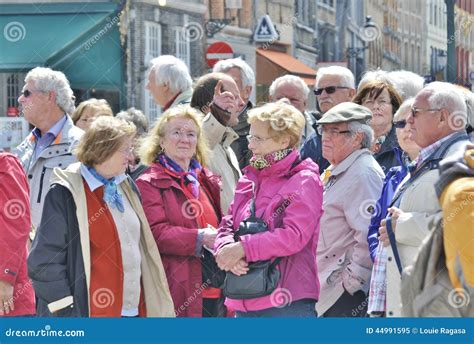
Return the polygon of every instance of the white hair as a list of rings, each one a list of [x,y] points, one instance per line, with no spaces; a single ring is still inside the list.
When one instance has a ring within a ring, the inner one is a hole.
[[[25,78],[26,83],[30,82],[33,83],[36,89],[42,91],[51,91],[55,93],[56,101],[57,106],[63,111],[69,114],[73,113],[75,109],[75,103],[74,105],[75,98],[69,83],[64,73],[43,67],[36,67],[28,72]]]
[[[273,81],[269,89],[269,94],[273,99],[277,88],[285,84],[291,84],[296,86],[300,89],[303,94],[305,99],[308,99],[308,97],[310,90],[309,88],[303,80],[303,79],[297,76],[288,74],[278,78]]]
[[[353,134],[359,133],[359,132],[363,134],[363,138],[361,144],[362,148],[366,148],[370,149],[372,145],[372,143],[374,139],[374,131],[369,125],[361,123],[357,121],[352,121],[348,123],[348,130]]]
[[[238,68],[240,71],[243,87],[250,86],[254,87],[255,81],[255,75],[252,69],[245,61],[238,57],[239,58],[228,59],[219,61],[215,64],[213,68],[213,72],[217,72],[226,73],[229,69],[234,68]]]
[[[413,72],[404,70],[400,70],[396,71],[388,72],[388,76],[394,87],[399,93],[403,100],[407,99],[411,97],[415,97],[418,93],[424,86],[424,81],[425,81],[423,77]]]
[[[432,82],[425,87],[422,91],[426,91],[432,94],[427,98],[430,108],[436,109],[440,109],[444,108],[448,110],[452,116],[456,116],[457,121],[463,120],[467,124],[467,108],[465,100],[460,91],[453,84],[445,82]]]
[[[322,67],[317,70],[316,81],[316,87],[318,86],[319,82],[323,77],[328,75],[331,76],[336,76],[341,78],[341,85],[333,85],[336,86],[340,86],[347,87],[355,89],[355,79],[353,74],[348,68],[340,66],[331,66],[327,67]]]
[[[379,69],[375,70],[366,71],[363,75],[358,85],[357,91],[358,90],[359,91],[366,85],[371,82],[376,81],[381,81],[385,83],[395,87],[393,83],[391,78],[389,77],[389,73],[383,70]]]
[[[155,82],[158,85],[166,84],[169,88],[171,92],[178,93],[184,92],[192,87],[192,80],[187,66],[183,61],[171,55],[163,55],[150,60],[150,73],[154,72]]]
[[[415,97],[414,99],[414,97],[406,99],[401,105],[394,115],[393,118],[394,121],[398,121],[407,111],[410,111],[413,105]]]

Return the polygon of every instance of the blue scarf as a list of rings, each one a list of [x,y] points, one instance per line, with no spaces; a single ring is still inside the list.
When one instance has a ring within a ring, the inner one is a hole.
[[[122,197],[117,188],[117,184],[115,182],[115,177],[108,179],[105,178],[96,171],[95,168],[86,165],[87,168],[92,175],[105,186],[104,189],[104,194],[103,198],[107,205],[111,206],[113,208],[117,208],[120,212],[124,213],[124,205]]]
[[[181,181],[191,192],[196,198],[199,196],[199,186],[198,175],[202,169],[202,167],[196,159],[191,159],[189,166],[188,171],[184,171],[176,162],[164,154],[158,154],[157,160],[164,168],[170,172],[174,173]]]

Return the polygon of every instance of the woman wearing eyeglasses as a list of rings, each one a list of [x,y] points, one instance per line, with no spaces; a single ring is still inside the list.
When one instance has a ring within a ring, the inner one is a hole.
[[[215,246],[216,252],[216,259],[220,268],[241,277],[249,272],[249,264],[267,260],[277,261],[276,267],[281,274],[276,288],[268,295],[246,299],[236,298],[226,298],[226,305],[235,310],[237,317],[312,317],[316,316],[315,305],[319,297],[319,286],[316,261],[316,247],[318,239],[320,218],[322,214],[322,186],[317,165],[309,159],[301,161],[298,150],[305,119],[299,110],[282,100],[249,111],[250,134],[248,135],[249,147],[253,154],[249,166],[244,169],[245,175],[239,180],[233,201],[227,215],[221,222]],[[249,218],[252,210],[251,203],[255,204],[255,215],[266,223],[267,232],[241,236],[237,239],[235,235],[239,235],[239,225]]]
[[[402,102],[401,97],[394,87],[382,81],[374,81],[365,85],[356,95],[352,101],[360,105],[362,105],[370,109],[373,115],[370,125],[374,131],[374,135],[375,141],[372,149],[374,157],[381,166],[386,174],[391,167],[399,165],[396,154],[394,150],[395,148],[399,149],[394,127],[392,126],[393,116],[400,106]]]
[[[386,174],[382,191],[376,207],[377,210],[371,219],[368,234],[368,239],[369,249],[371,257],[374,262],[370,287],[368,309],[367,311],[370,316],[377,317],[385,315],[386,285],[386,272],[387,250],[379,241],[378,234],[381,222],[387,215],[387,210],[397,189],[408,173],[408,164],[416,159],[421,148],[410,138],[410,127],[406,122],[415,98],[410,98],[403,103],[395,114],[393,124],[396,134],[398,142],[401,148],[396,150],[399,166],[391,168]]]
[[[218,270],[212,253],[218,225],[221,218],[220,195],[220,178],[203,167],[206,161],[208,150],[201,126],[202,117],[195,108],[179,105],[166,111],[144,140],[140,149],[140,157],[144,164],[151,166],[136,181],[141,192],[145,211],[155,239],[161,253],[175,308],[176,316],[181,317],[226,317],[224,301],[219,288],[222,282],[218,280]]]
[[[135,125],[112,117],[99,117],[91,125],[79,144],[77,151],[78,163],[70,165],[66,170],[54,169],[51,188],[46,197],[42,219],[28,259],[28,270],[38,299],[37,316],[49,317],[174,317],[173,305],[160,256],[140,201],[140,197],[132,179],[124,174],[132,151],[132,141],[135,134]]]

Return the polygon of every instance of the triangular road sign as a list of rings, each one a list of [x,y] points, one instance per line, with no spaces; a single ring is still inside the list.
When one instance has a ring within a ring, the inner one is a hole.
[[[274,25],[273,24],[269,15],[263,15],[259,20],[258,24],[254,33],[254,41],[257,42],[267,42],[274,41],[279,39],[279,35],[276,30]]]

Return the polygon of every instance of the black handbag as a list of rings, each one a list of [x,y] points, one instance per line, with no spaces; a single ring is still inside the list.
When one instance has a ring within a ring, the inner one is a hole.
[[[201,259],[202,275],[202,279],[203,283],[207,283],[211,287],[218,288],[222,288],[226,276],[226,272],[218,267],[217,263],[213,254],[207,250],[208,249],[203,248],[203,253]]]
[[[276,288],[280,277],[280,273],[276,266],[282,258],[278,257],[272,263],[271,260],[260,261],[249,264],[249,271],[244,275],[238,276],[229,271],[226,275],[223,286],[223,292],[224,296],[234,299],[253,299],[271,294]],[[261,233],[268,230],[267,224],[260,218],[256,217],[255,212],[255,200],[252,196],[250,207],[251,215],[240,224],[238,229],[234,236],[235,240],[238,241],[240,236],[244,235]]]

